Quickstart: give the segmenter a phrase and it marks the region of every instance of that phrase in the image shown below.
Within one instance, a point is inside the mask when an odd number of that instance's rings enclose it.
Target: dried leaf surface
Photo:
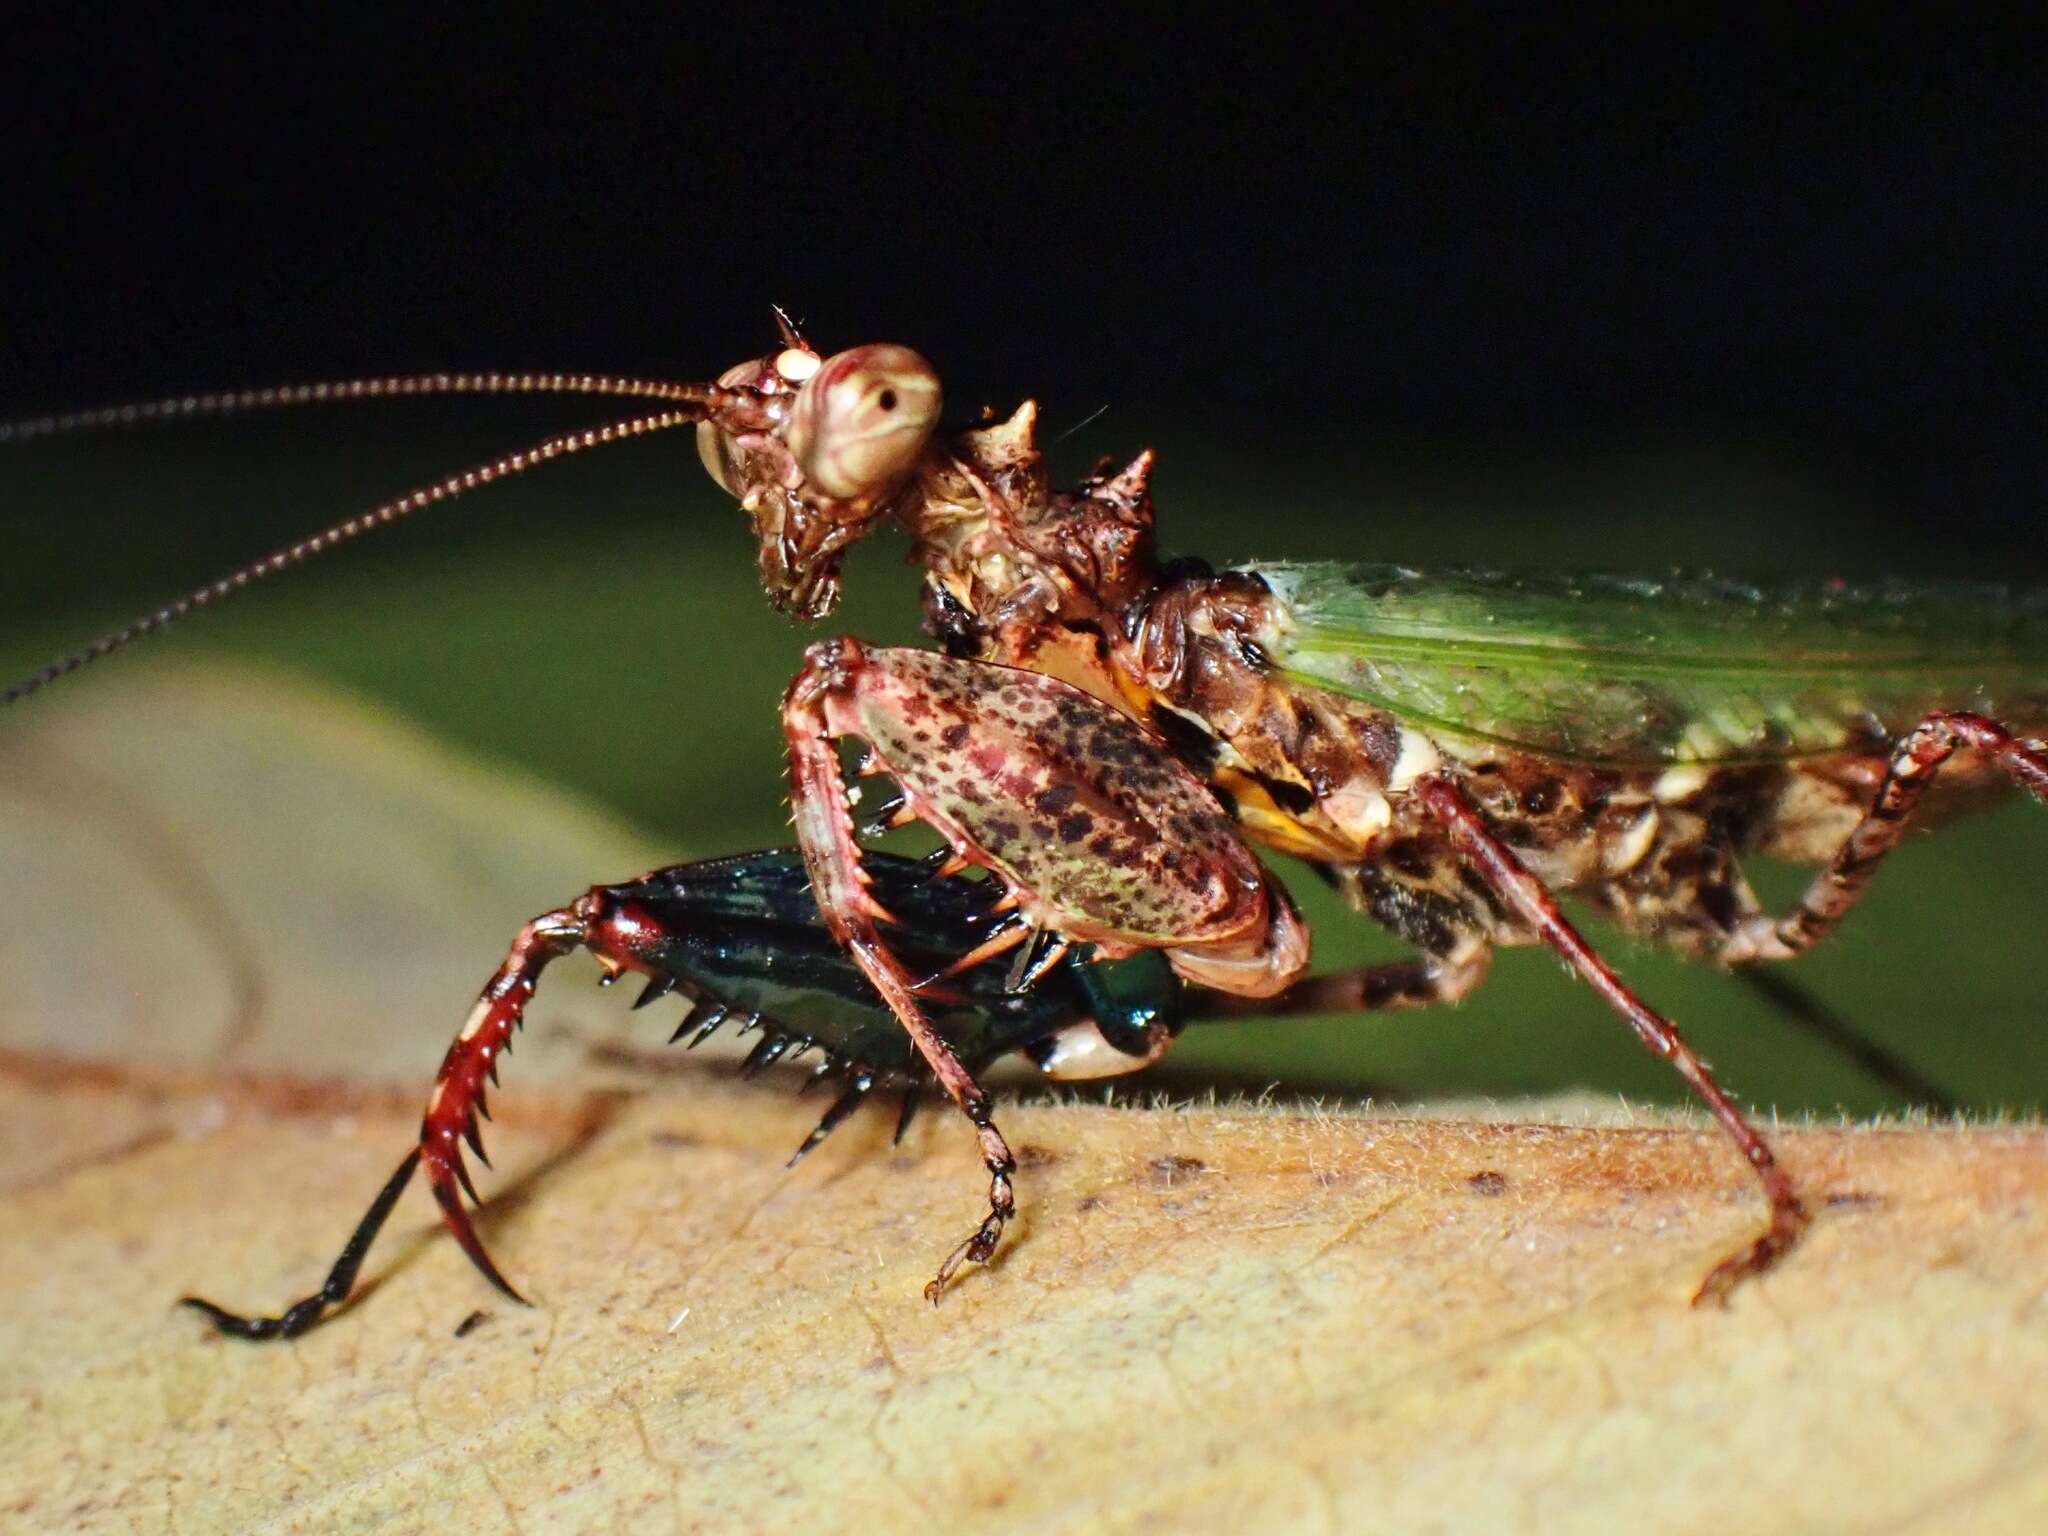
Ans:
[[[917,1293],[942,1251],[978,1217],[980,1182],[963,1128],[930,1114],[892,1151],[885,1116],[858,1119],[792,1175],[780,1165],[817,1108],[689,1057],[623,1079],[589,1047],[628,1034],[623,1005],[557,984],[500,1095],[486,1236],[539,1305],[516,1309],[485,1289],[412,1194],[370,1266],[362,1303],[289,1347],[227,1344],[168,1304],[183,1289],[273,1307],[317,1285],[343,1234],[408,1142],[433,1061],[521,916],[649,859],[627,834],[482,774],[330,701],[292,697],[249,679],[174,674],[87,692],[0,745],[0,869],[16,899],[0,952],[0,1440],[0,1525],[10,1530],[507,1531],[828,1529],[2037,1531],[2048,1514],[2048,1140],[2037,1127],[1788,1131],[1779,1144],[1826,1214],[1794,1262],[1717,1313],[1683,1305],[1702,1268],[1752,1229],[1759,1202],[1718,1138],[1684,1123],[1541,1112],[1482,1121],[1235,1105],[1144,1110],[1034,1101],[1006,1109],[1027,1216],[999,1259],[931,1310]]]

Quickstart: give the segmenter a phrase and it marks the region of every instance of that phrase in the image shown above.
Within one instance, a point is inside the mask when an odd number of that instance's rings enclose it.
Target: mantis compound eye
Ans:
[[[922,357],[904,346],[866,345],[827,358],[800,387],[790,417],[786,444],[810,487],[826,496],[843,501],[861,501],[881,495],[906,474],[921,456],[941,413],[941,389],[936,373]]]

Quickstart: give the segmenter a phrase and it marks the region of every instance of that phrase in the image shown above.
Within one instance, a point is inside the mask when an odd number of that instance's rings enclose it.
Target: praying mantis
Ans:
[[[1026,999],[1074,969],[1151,958],[1158,996],[1190,988],[1239,1012],[1401,1008],[1456,1001],[1481,983],[1497,948],[1544,945],[1686,1082],[1750,1168],[1768,1204],[1764,1229],[1705,1273],[1694,1300],[1717,1301],[1794,1250],[1811,1212],[1765,1139],[1669,1021],[1634,992],[1557,904],[1572,892],[1628,930],[1723,966],[1766,966],[1801,955],[1844,919],[1928,796],[2012,784],[2048,801],[2048,598],[1993,589],[1886,584],[1774,590],[1707,578],[1427,573],[1392,564],[1268,561],[1226,570],[1158,554],[1149,452],[1062,492],[1049,482],[1032,405],[946,431],[938,373],[909,347],[878,343],[824,355],[783,318],[779,347],[701,384],[569,375],[431,375],[205,396],[15,424],[0,440],[245,409],[450,393],[569,393],[637,398],[644,412],[451,475],[273,553],[51,664],[0,695],[8,703],[264,578],[449,498],[593,446],[690,426],[706,470],[749,519],[760,585],[773,606],[807,623],[832,613],[847,551],[885,528],[908,536],[933,649],[871,647],[848,635],[814,644],[780,703],[798,850],[818,928],[902,1034],[895,1046],[969,1121],[989,1189],[981,1221],[945,1253],[925,1293],[936,1301],[963,1267],[992,1257],[1016,1208],[1015,1164],[958,1013],[962,977],[1002,973],[1001,996]],[[510,1292],[470,1228],[462,1147],[531,984],[530,957],[570,944],[661,982],[667,921],[641,929],[570,908],[536,922],[452,1044],[430,1099],[416,1154],[450,1227],[486,1275]],[[1311,977],[1308,927],[1256,848],[1306,859],[1351,905],[1413,946],[1413,958]],[[915,820],[945,845],[923,878],[976,886],[981,925],[935,944],[861,838]],[[1088,1074],[1146,1067],[1172,1043],[1163,1004],[1143,1030],[1089,1019]],[[1786,912],[1765,911],[1740,868],[1749,853],[1819,866],[1808,892]],[[885,809],[857,825],[839,743],[853,743],[852,775],[889,779]]]

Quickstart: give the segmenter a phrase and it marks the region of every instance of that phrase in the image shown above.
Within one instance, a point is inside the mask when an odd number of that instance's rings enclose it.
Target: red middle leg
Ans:
[[[1671,1062],[1742,1152],[1763,1187],[1770,1204],[1770,1227],[1745,1249],[1720,1261],[1705,1277],[1693,1302],[1722,1301],[1738,1281],[1768,1269],[1793,1246],[1811,1220],[1791,1181],[1765,1141],[1682,1038],[1674,1025],[1640,1000],[1569,923],[1548,891],[1489,829],[1478,806],[1450,779],[1434,775],[1417,780],[1412,791],[1450,834],[1459,854],[1501,896],[1524,924],[1556,952],[1615,1009],[1653,1052]]]
[[[545,965],[585,942],[588,931],[573,907],[544,914],[525,925],[444,1056],[421,1123],[419,1154],[447,1226],[473,1264],[496,1288],[515,1301],[525,1300],[498,1270],[478,1236],[462,1198],[481,1203],[464,1163],[463,1141],[486,1167],[491,1166],[482,1146],[479,1118],[489,1118],[484,1084],[496,1082],[498,1057],[508,1050]]]

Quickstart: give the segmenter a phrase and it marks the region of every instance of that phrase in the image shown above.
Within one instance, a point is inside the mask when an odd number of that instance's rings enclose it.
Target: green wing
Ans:
[[[1426,574],[1392,564],[1278,563],[1251,567],[1279,598],[1268,642],[1274,663],[1292,677],[1378,706],[1444,739],[1502,743],[1551,755],[1628,765],[1785,759],[1869,744],[1900,732],[1931,708],[1975,709],[2024,729],[2048,720],[2048,593],[1966,585],[1829,585],[1776,591],[1706,576],[1515,575],[1478,569]]]

